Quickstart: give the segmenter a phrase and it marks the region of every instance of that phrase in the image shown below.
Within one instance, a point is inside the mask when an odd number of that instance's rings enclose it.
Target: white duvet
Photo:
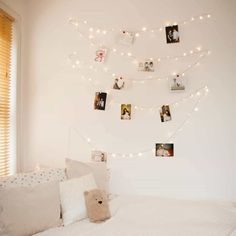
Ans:
[[[217,203],[209,202],[176,200],[170,199],[165,199],[154,197],[130,197],[125,196],[121,197],[117,197],[110,202],[110,206],[112,217],[105,222],[96,224],[94,223],[90,223],[87,219],[75,223],[65,227],[54,228],[35,235],[40,236],[236,236],[236,213],[236,206],[232,203]]]

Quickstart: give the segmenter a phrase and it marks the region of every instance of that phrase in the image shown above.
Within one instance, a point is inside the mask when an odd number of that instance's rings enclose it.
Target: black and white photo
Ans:
[[[113,89],[117,90],[121,90],[125,88],[125,81],[124,77],[120,76],[118,78],[117,76],[114,80],[113,87]]]
[[[147,59],[149,60],[146,60],[141,62],[140,61],[138,65],[138,69],[139,71],[148,72],[154,72],[154,64],[153,60]]]
[[[178,43],[180,41],[179,32],[178,25],[173,25],[175,26],[168,26],[165,28],[166,32],[166,39],[168,44],[171,43]]]
[[[94,105],[94,109],[97,110],[105,110],[106,103],[107,93],[101,92],[96,92],[95,94]]]
[[[160,114],[161,122],[164,122],[171,121],[171,115],[169,105],[163,105],[160,110]]]
[[[170,78],[170,87],[171,91],[185,91],[185,81],[183,77],[178,74],[174,76],[175,77]]]

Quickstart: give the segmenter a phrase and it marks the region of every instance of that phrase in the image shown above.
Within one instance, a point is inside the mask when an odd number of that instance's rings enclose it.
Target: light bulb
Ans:
[[[132,53],[128,52],[127,54],[128,56],[132,56]]]
[[[138,153],[138,156],[142,156],[142,153]]]
[[[198,46],[197,49],[199,51],[201,51],[201,46]]]
[[[212,16],[209,14],[206,16],[209,18]]]
[[[85,20],[82,22],[85,24],[87,24],[87,21]]]
[[[103,34],[106,34],[108,32],[105,30],[103,30]]]
[[[136,33],[135,36],[138,37],[141,35],[138,33]]]
[[[145,32],[147,29],[146,27],[143,27],[142,30],[143,31]]]
[[[192,16],[191,21],[194,21],[196,19],[193,17]]]
[[[90,143],[91,141],[91,139],[89,138],[87,138],[87,142]]]
[[[93,28],[89,28],[89,31],[92,32],[93,32]]]
[[[203,18],[203,16],[200,16],[199,19],[202,20]]]
[[[114,48],[113,51],[114,52],[116,52],[118,50]]]
[[[159,31],[162,31],[163,29],[164,28],[159,28]]]
[[[100,33],[100,29],[97,29],[96,32],[97,33],[99,34]]]
[[[197,112],[199,110],[197,106],[194,110],[195,111]]]

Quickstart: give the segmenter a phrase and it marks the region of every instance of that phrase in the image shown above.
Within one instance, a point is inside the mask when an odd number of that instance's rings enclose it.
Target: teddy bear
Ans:
[[[85,200],[87,211],[88,217],[91,223],[92,222],[100,222],[110,218],[111,216],[106,192],[102,190],[98,189],[92,189],[94,190],[86,191],[84,192]]]

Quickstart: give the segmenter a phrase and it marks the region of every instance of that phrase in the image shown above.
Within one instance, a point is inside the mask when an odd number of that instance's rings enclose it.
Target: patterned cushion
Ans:
[[[0,179],[0,188],[7,188],[20,187],[20,186],[24,187],[28,187],[33,186],[44,183],[54,181],[61,181],[59,182],[66,180],[65,170],[63,169],[55,168],[51,168],[49,169],[45,169],[37,171],[27,173],[23,173],[12,176],[1,178]]]

